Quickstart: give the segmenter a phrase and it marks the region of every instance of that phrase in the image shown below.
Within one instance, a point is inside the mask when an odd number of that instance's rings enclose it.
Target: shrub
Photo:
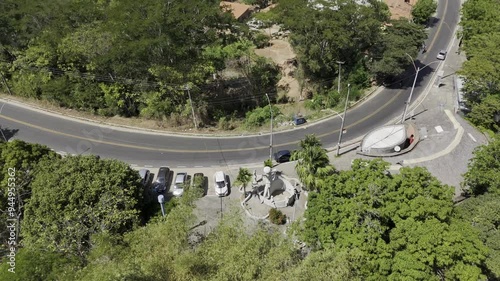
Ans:
[[[272,168],[273,166],[273,164],[272,159],[266,159],[264,162],[264,166],[266,166]]]
[[[229,117],[224,116],[219,119],[218,125],[219,129],[226,130],[231,130],[235,129],[235,127],[232,119]]]
[[[286,222],[286,215],[284,214],[279,210],[275,208],[272,208],[269,212],[269,218],[272,223],[279,225],[285,224]]]
[[[270,45],[270,37],[265,34],[264,34],[260,32],[256,32],[258,33],[254,33],[252,37],[252,40],[255,46],[260,49],[260,48],[264,48]]]
[[[267,106],[262,108],[260,107],[256,108],[253,110],[246,113],[246,116],[245,125],[249,128],[259,127],[260,126],[267,122],[270,122],[270,113],[269,106]],[[273,116],[274,118],[281,114],[279,110],[276,106],[273,105],[272,108],[273,112]]]

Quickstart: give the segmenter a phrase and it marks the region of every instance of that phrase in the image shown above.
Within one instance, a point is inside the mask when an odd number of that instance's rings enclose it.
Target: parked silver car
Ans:
[[[179,197],[183,195],[186,181],[187,181],[187,173],[183,172],[179,173],[177,173],[175,178],[173,190],[173,195],[177,197]]]

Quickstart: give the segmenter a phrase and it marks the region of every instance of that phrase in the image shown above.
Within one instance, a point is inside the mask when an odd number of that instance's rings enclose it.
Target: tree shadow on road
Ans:
[[[0,127],[0,141],[8,141],[18,133],[19,129],[13,129]]]

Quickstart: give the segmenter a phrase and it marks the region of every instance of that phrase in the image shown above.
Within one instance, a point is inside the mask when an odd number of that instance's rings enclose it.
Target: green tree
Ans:
[[[373,59],[369,64],[372,73],[380,80],[384,80],[392,78],[403,73],[407,66],[411,65],[411,57],[416,58],[418,52],[427,36],[422,26],[403,20],[393,20],[390,25],[384,27],[384,31],[377,39],[377,43],[372,46],[371,51]]]
[[[11,267],[4,261],[0,266],[0,280],[4,281],[44,281],[67,280],[74,280],[75,274],[81,267],[80,260],[73,258],[68,258],[62,254],[49,251],[45,249],[34,249],[20,248],[16,254],[15,258],[16,260],[15,273],[12,273],[7,270]]]
[[[500,196],[497,194],[490,194],[486,194],[470,198],[457,206],[457,210],[456,217],[466,222],[471,225],[480,232],[480,238],[488,249],[488,255],[485,263],[491,274],[490,279],[493,280],[500,278],[500,230],[497,225],[500,225]]]
[[[500,95],[488,95],[478,103],[473,103],[471,110],[467,115],[467,117],[472,123],[480,128],[487,130],[490,130],[494,132],[500,132],[500,121],[497,121],[498,115],[500,115]]]
[[[471,101],[479,101],[486,96],[491,94],[495,95],[498,100],[500,91],[500,74],[498,73],[500,70],[500,51],[497,47],[500,41],[500,32],[492,32],[494,33],[474,35],[468,40],[464,42],[464,48],[467,54],[468,60],[464,63],[463,68],[458,72],[462,75],[466,77],[465,82],[464,89],[466,93],[466,97]]]
[[[319,193],[311,193],[301,235],[310,244],[318,248],[330,249],[335,247],[341,251],[347,249],[359,249],[366,260],[358,267],[360,275],[365,280],[397,280],[402,276],[408,276],[416,280],[438,280],[439,276],[456,280],[471,279],[476,280],[484,277],[481,269],[484,265],[486,250],[475,231],[467,224],[453,219],[453,205],[451,198],[453,191],[450,187],[443,185],[424,168],[403,168],[397,176],[387,173],[388,163],[378,160],[369,161],[356,159],[353,163],[351,171],[342,171],[329,177]]]
[[[423,24],[425,25],[433,13],[435,13],[437,8],[437,4],[438,3],[433,0],[419,0],[413,7],[411,13],[412,13],[413,21],[414,22],[418,24]]]
[[[487,145],[478,146],[473,153],[474,157],[468,161],[468,170],[464,175],[463,188],[467,191],[474,195],[479,195],[486,192],[495,193],[500,193],[500,179],[498,171],[500,170],[500,138],[496,137]]]
[[[500,30],[500,11],[496,8],[498,4],[495,0],[472,0],[464,3],[462,7],[462,14],[460,22],[463,28],[462,34],[465,45],[467,45],[467,41],[475,35],[482,34],[491,34]]]
[[[343,68],[348,69],[364,56],[363,52],[376,43],[376,39],[380,33],[380,26],[387,15],[387,7],[384,3],[371,6],[358,5],[355,1],[345,0],[338,2],[322,2],[324,8],[318,8],[306,1],[296,0],[281,0],[277,8],[277,12],[285,27],[291,30],[290,40],[299,61],[308,75],[314,78],[329,78],[335,75],[339,70],[336,61],[340,59],[347,61]]]
[[[25,208],[21,234],[25,245],[31,247],[42,246],[52,251],[84,257],[91,246],[91,236],[98,233],[107,232],[117,235],[122,234],[135,228],[140,222],[142,198],[142,188],[137,173],[124,163],[114,160],[102,160],[94,156],[65,157],[57,161],[41,161],[32,182],[32,195]]]
[[[252,175],[250,171],[246,168],[240,168],[235,182],[233,183],[236,185],[240,185],[240,192],[243,188],[243,194],[246,194],[246,188],[248,185],[252,180]]]
[[[293,153],[291,159],[293,161],[297,160],[295,168],[298,175],[301,181],[308,190],[321,190],[325,178],[335,171],[334,167],[330,163],[329,158],[319,139],[313,135],[306,135],[305,139],[301,140],[299,144],[300,149]]]
[[[0,213],[0,219],[5,220],[14,218],[22,221],[26,203],[31,196],[32,190],[31,183],[36,172],[38,163],[44,159],[48,161],[55,161],[59,156],[46,146],[37,144],[32,144],[19,140],[14,140],[9,142],[0,142],[0,165],[1,169],[0,180],[1,189],[0,196],[0,208],[5,211]],[[9,238],[10,233],[7,229],[7,224],[3,224],[0,230],[0,241],[2,241],[0,248],[0,252],[4,252],[7,245],[3,243]],[[15,211],[7,212],[9,207],[12,207]]]
[[[363,279],[359,272],[359,266],[363,263],[365,258],[363,252],[356,248],[351,249],[327,249],[310,253],[300,264],[293,268],[289,269],[287,276],[287,280],[304,281],[310,280],[321,281],[342,281],[344,280],[359,281]]]

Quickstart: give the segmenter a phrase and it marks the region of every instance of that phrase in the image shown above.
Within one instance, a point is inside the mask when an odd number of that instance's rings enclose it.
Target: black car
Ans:
[[[291,152],[288,150],[281,150],[274,154],[274,160],[279,163],[282,163],[290,161],[291,156]]]
[[[167,187],[167,181],[170,173],[170,169],[167,167],[160,167],[158,171],[157,177],[155,182],[153,185],[154,190],[158,193],[163,193],[166,191]]]
[[[294,124],[297,125],[301,125],[307,122],[307,120],[303,117],[298,117],[294,118]]]

